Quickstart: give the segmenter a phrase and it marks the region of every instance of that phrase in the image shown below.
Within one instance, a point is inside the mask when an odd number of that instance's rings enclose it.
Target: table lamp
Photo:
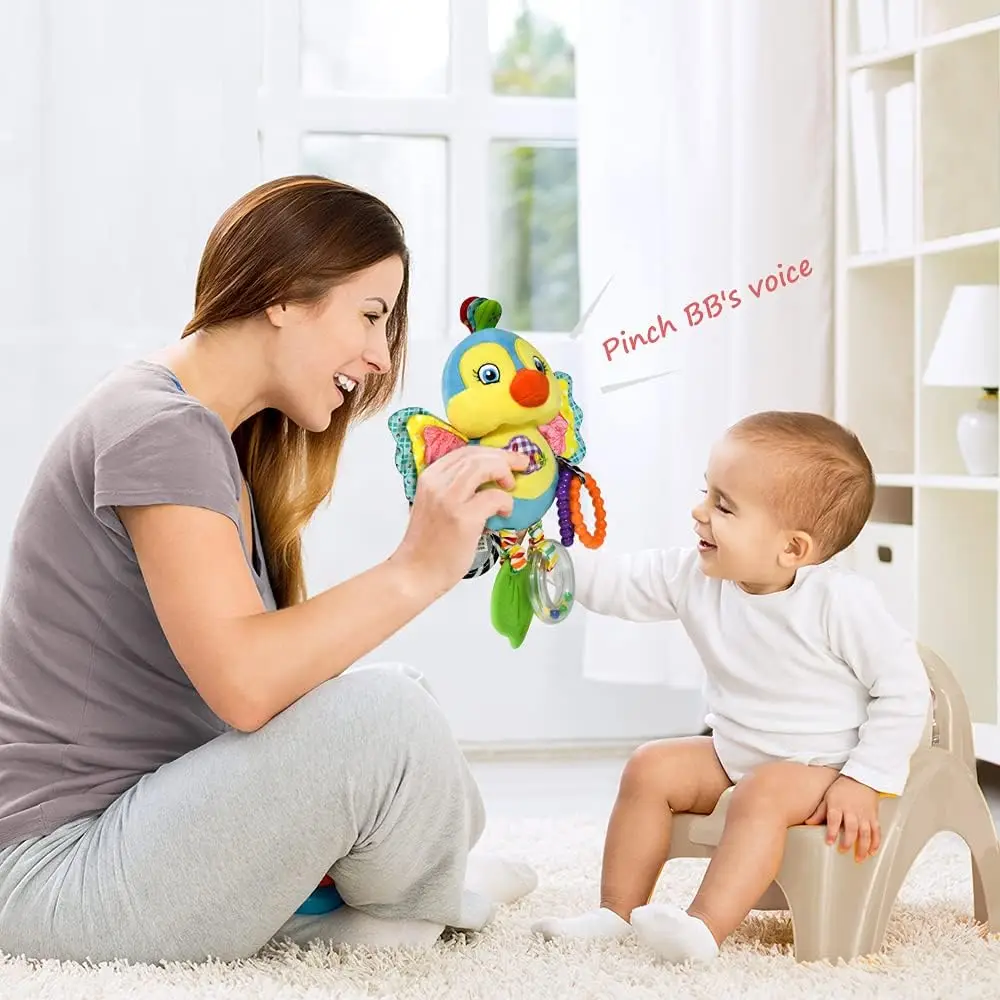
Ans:
[[[993,284],[969,284],[955,286],[922,382],[929,386],[982,388],[984,393],[974,409],[961,414],[957,427],[957,442],[968,473],[975,476],[996,476],[998,472],[998,386],[1000,382],[998,351],[1000,344],[1000,286]]]

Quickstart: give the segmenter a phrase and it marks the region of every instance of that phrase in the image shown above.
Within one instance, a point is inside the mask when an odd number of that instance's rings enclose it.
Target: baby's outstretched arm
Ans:
[[[574,545],[572,552],[576,578],[576,599],[584,607],[596,613],[637,622],[649,622],[678,619],[687,583],[698,567],[696,550],[688,548],[650,549],[622,555],[590,551]]]

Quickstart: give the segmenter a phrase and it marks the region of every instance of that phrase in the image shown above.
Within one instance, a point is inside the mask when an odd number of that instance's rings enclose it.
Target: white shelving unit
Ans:
[[[912,10],[912,30],[890,31],[870,51],[862,51],[858,2],[864,18],[879,8],[869,0],[837,0],[837,104],[836,417],[859,433],[876,468],[880,488],[872,519],[850,553],[858,569],[874,575],[900,619],[950,664],[964,687],[975,723],[977,754],[1000,764],[1000,604],[998,541],[1000,479],[966,476],[954,434],[959,413],[975,406],[978,390],[924,387],[921,379],[952,289],[957,283],[1000,282],[1000,0],[886,0],[896,18]],[[913,178],[909,240],[863,241],[856,198],[872,198],[857,183],[851,92],[861,72],[877,87],[911,80],[914,99],[912,146],[903,152]],[[898,147],[881,158],[900,163]]]

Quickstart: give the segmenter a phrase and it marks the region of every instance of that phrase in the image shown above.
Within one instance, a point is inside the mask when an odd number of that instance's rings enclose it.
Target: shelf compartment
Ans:
[[[859,436],[878,475],[910,474],[914,471],[914,403],[913,374],[914,270],[912,261],[901,261],[890,265],[853,271],[847,275],[847,328],[850,332],[846,352],[847,367],[844,422]]]
[[[846,0],[845,5],[849,23],[845,24],[848,57],[850,62],[866,62],[870,64],[913,50],[917,39],[917,9],[919,0],[894,0],[891,4],[883,0]]]
[[[920,111],[921,116],[923,239],[931,240],[1000,227],[1000,36],[992,33],[965,38],[948,45],[932,47],[922,52]]]
[[[849,74],[847,88],[850,213],[849,250],[854,267],[869,262],[885,262],[912,257],[917,244],[916,165],[915,122],[916,110],[914,57],[905,55],[854,70]]]
[[[971,283],[997,283],[1000,279],[1000,244],[986,243],[925,257],[922,262],[922,279],[920,293],[921,343],[920,362],[917,377],[920,382],[920,452],[918,456],[918,469],[921,474],[966,477],[967,473],[958,446],[956,431],[959,415],[975,407],[982,388],[954,388],[922,385],[923,374],[935,344],[953,290],[956,285]]]
[[[876,586],[890,613],[903,628],[915,635],[917,627],[916,548],[912,511],[913,503],[913,489],[888,487],[878,489],[872,515],[853,544],[845,553],[850,568],[871,580]]]
[[[917,499],[917,638],[943,658],[960,682],[975,722],[994,723],[997,715],[997,521],[998,499],[996,492],[948,490],[920,488]]]
[[[978,26],[987,27],[992,20],[1000,14],[1000,0],[922,0],[921,21],[922,35],[926,38],[940,33],[963,28],[973,29]]]

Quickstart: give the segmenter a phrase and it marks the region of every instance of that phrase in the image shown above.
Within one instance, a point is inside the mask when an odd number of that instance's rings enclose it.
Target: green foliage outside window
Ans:
[[[575,147],[563,145],[530,145],[497,141],[493,148],[492,192],[494,207],[492,234],[492,294],[503,303],[506,323],[518,330],[566,331],[572,329],[579,316],[579,284],[577,206],[577,157]],[[561,28],[531,12],[526,2],[503,49],[494,64],[494,92],[501,96],[573,98],[575,90],[574,49]]]

